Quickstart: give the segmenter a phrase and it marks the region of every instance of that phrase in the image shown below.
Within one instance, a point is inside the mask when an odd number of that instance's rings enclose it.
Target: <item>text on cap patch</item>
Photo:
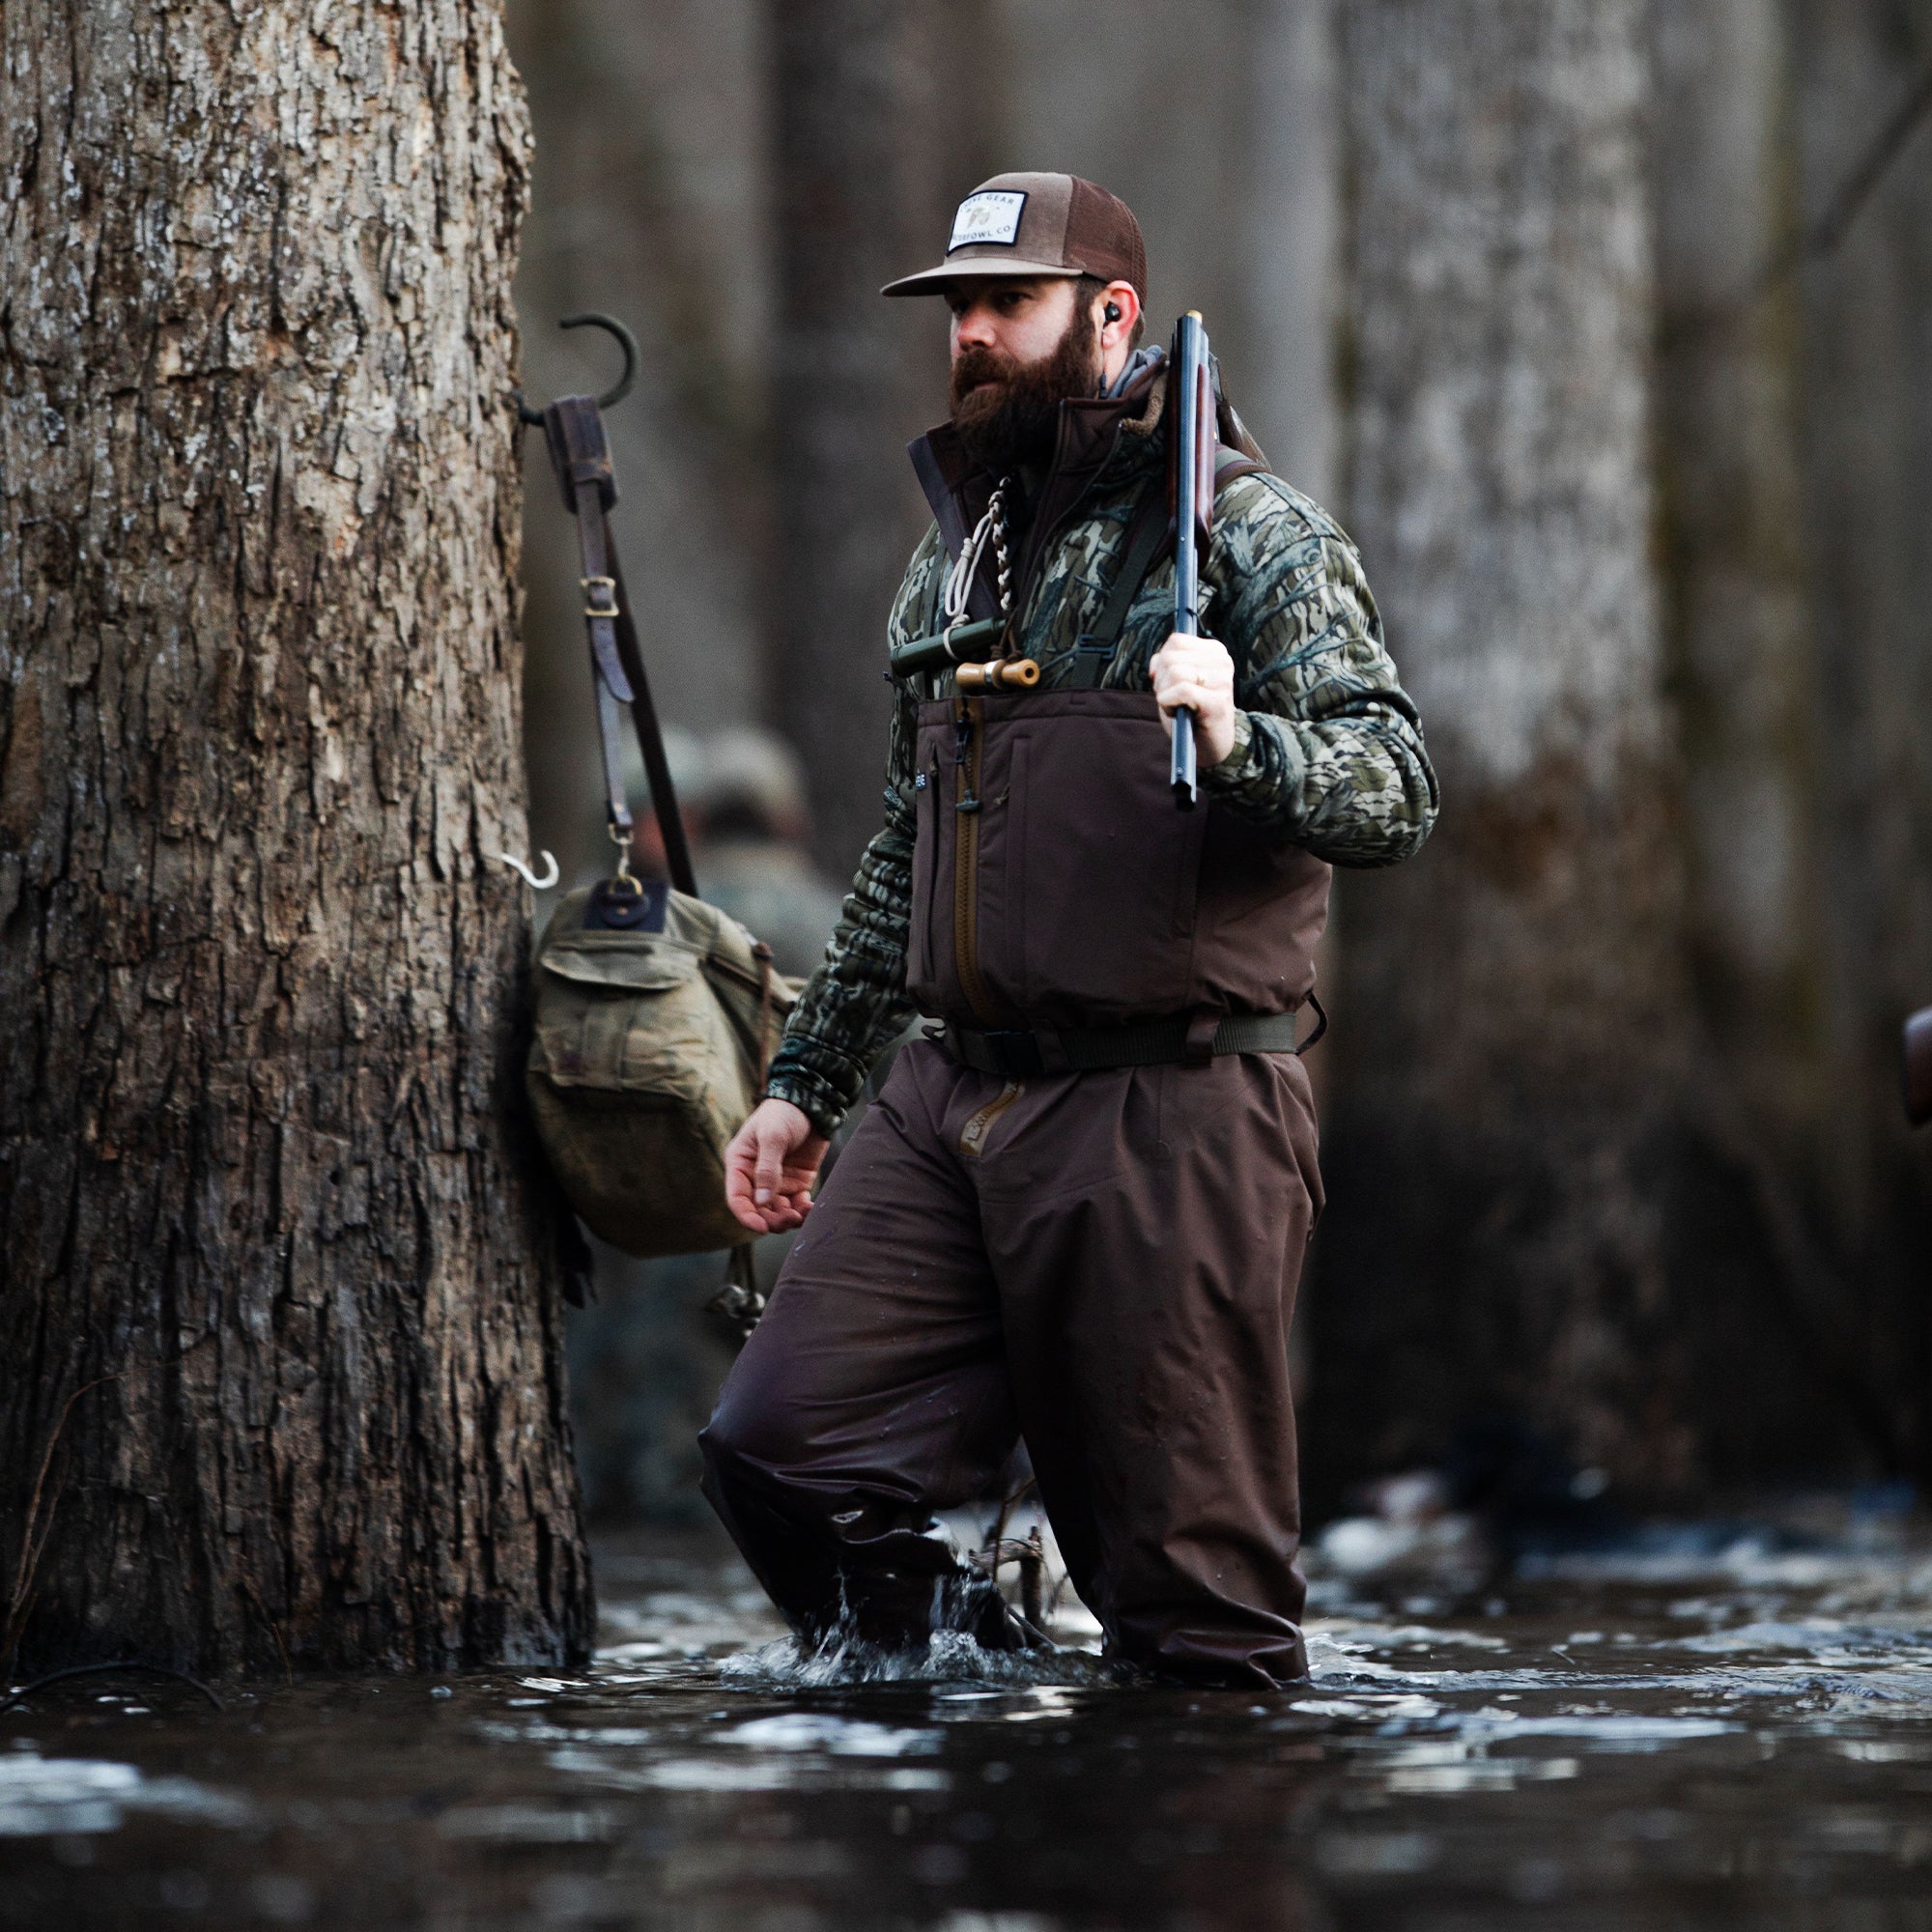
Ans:
[[[958,205],[948,247],[948,254],[968,243],[990,243],[1009,245],[1015,243],[1027,192],[1015,190],[983,190],[972,194]]]

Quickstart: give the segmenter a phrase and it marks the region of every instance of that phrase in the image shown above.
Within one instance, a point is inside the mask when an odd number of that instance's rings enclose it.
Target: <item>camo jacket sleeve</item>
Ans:
[[[897,686],[889,737],[885,825],[867,846],[824,959],[794,1008],[768,1076],[766,1094],[798,1105],[828,1137],[858,1097],[874,1060],[914,1014],[904,990],[916,822],[911,794],[916,756],[918,694],[914,686]],[[935,526],[916,550],[889,619],[890,642],[897,646],[918,632],[911,616],[931,602],[932,579],[943,556]]]
[[[1381,622],[1354,548],[1325,512],[1277,478],[1259,474],[1237,479],[1221,492],[1203,581],[1214,589],[1207,626],[1227,642],[1236,664],[1236,747],[1227,761],[1202,774],[1208,790],[1231,809],[1282,834],[1332,865],[1356,867],[1386,867],[1409,856],[1422,845],[1436,816],[1439,796],[1414,705],[1402,688],[1383,642]]]

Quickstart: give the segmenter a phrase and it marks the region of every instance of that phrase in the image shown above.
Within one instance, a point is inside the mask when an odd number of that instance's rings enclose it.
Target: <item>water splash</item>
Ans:
[[[1088,1651],[1059,1649],[988,1651],[967,1633],[941,1629],[929,1634],[925,1651],[884,1648],[845,1634],[809,1651],[790,1635],[726,1658],[718,1665],[721,1679],[733,1688],[782,1690],[892,1684],[951,1684],[963,1682],[1017,1689],[1044,1686],[1097,1688],[1127,1682],[1132,1673]]]

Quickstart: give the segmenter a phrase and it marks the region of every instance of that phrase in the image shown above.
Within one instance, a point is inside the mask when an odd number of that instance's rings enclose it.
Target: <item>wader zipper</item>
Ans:
[[[962,990],[976,1018],[988,1028],[997,1027],[1000,1018],[987,996],[977,959],[978,851],[981,802],[978,794],[983,734],[983,708],[980,698],[959,699],[954,719],[958,789],[956,811],[953,926],[955,945],[955,969]]]
[[[989,1000],[980,971],[977,953],[978,861],[979,830],[981,808],[979,786],[983,731],[983,706],[979,698],[958,697],[954,716],[956,763],[959,773],[956,810],[953,923],[956,975],[972,1013],[989,1030],[1000,1025],[1000,1016]],[[1010,648],[1031,584],[1054,540],[1090,495],[1099,472],[1097,469],[1067,506],[1030,545],[1018,592],[1011,600],[1002,648]]]
[[[994,1122],[1019,1098],[1024,1091],[1024,1083],[1009,1080],[998,1094],[972,1116],[960,1132],[958,1144],[961,1154],[978,1157],[983,1151],[984,1143]]]

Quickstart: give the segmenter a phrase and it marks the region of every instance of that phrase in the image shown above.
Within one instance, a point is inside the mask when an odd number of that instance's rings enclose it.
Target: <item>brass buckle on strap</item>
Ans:
[[[582,577],[580,582],[585,597],[583,614],[590,618],[613,618],[618,614],[615,579],[609,576]]]

